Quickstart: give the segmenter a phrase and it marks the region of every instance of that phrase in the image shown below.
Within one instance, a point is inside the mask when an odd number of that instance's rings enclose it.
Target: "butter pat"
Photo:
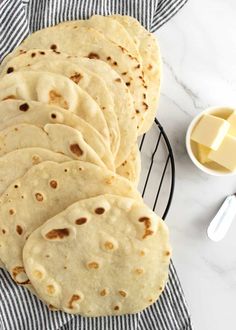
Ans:
[[[233,172],[236,170],[236,137],[230,136],[232,135],[227,135],[221,144],[218,150],[214,151],[213,149],[208,155],[209,159],[215,162]]]
[[[200,120],[194,129],[192,135],[191,134],[191,139],[196,142],[214,150],[217,150],[227,133],[230,127],[230,126],[229,122],[221,118],[206,114]]]
[[[228,121],[230,125],[230,128],[228,134],[235,136],[236,136],[236,111],[235,111],[229,116]]]
[[[197,150],[198,160],[203,164],[207,163],[211,161],[208,156],[211,150],[210,148],[203,146],[205,145],[197,144]]]

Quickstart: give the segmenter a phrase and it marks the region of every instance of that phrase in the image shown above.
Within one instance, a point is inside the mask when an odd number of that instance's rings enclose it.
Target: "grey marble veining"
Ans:
[[[207,107],[217,105],[227,105],[236,106],[236,2],[232,0],[190,0],[179,14],[156,33],[161,48],[163,59],[163,82],[158,117],[164,127],[172,145],[176,162],[176,185],[173,203],[167,221],[170,228],[173,248],[173,258],[183,286],[196,330],[236,330],[236,218],[226,238],[218,243],[211,242],[206,235],[206,230],[209,223],[226,196],[236,191],[236,176],[225,178],[211,177],[199,171],[191,162],[186,152],[185,145],[185,134],[192,117]]]

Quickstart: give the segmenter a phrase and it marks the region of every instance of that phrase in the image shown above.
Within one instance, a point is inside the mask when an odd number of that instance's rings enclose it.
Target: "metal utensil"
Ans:
[[[210,239],[216,242],[217,242],[223,239],[229,229],[231,224],[233,220],[236,216],[236,194],[234,194],[227,197],[221,206],[219,210],[211,222],[207,230],[207,234]]]

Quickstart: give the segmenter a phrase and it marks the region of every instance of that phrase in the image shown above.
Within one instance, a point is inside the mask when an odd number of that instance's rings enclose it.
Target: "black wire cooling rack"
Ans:
[[[153,211],[154,211],[165,219],[169,210],[174,192],[175,178],[175,167],[174,158],[171,146],[167,136],[163,128],[156,118],[155,122],[150,131],[142,136],[139,142],[139,148],[141,153],[142,167],[141,177],[138,190],[142,192],[142,196],[147,204],[152,207]]]

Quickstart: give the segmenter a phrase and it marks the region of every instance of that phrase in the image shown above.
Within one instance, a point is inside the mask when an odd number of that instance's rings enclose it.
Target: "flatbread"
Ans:
[[[84,91],[72,81],[65,76],[48,72],[37,72],[23,71],[10,74],[3,77],[0,81],[0,100],[11,99],[21,99],[37,101],[47,104],[54,104],[72,112],[79,116],[94,127],[102,136],[107,143],[108,148],[110,144],[108,128],[103,114],[97,103]]]
[[[43,128],[48,123],[55,124],[63,124],[77,129],[82,135],[84,140],[96,153],[103,162],[109,169],[114,170],[114,163],[113,156],[103,139],[96,129],[95,129],[80,117],[64,109],[53,105],[49,105],[34,101],[12,100],[11,99],[0,102],[0,115],[1,113],[0,131],[10,126],[23,123],[32,124]]]
[[[81,70],[88,72],[88,73],[93,72],[104,81],[112,97],[114,105],[114,110],[117,118],[120,134],[120,147],[115,159],[116,168],[126,160],[130,153],[132,147],[135,143],[137,138],[137,122],[134,116],[134,109],[133,100],[128,88],[117,73],[117,72],[112,69],[110,65],[102,61],[75,56],[70,56],[66,54],[62,53],[59,54],[51,50],[33,49],[35,50],[30,50],[22,54],[11,59],[3,69],[2,72],[2,76],[8,72],[15,72],[24,68],[30,70],[32,66],[37,65],[38,62],[46,59],[48,63],[53,63],[59,59],[65,61],[65,60],[75,64],[79,66]]]
[[[0,157],[0,195],[4,194],[3,193],[11,183],[20,178],[32,167],[44,161],[53,161],[59,163],[67,162],[72,160],[71,158],[62,154],[54,152],[50,150],[42,148],[36,148],[27,148],[23,149],[15,150]]]
[[[51,27],[38,31],[27,37],[21,45],[6,59],[5,64],[11,58],[27,50],[37,48],[52,49],[56,52],[64,52],[70,55],[81,56],[95,59],[99,59],[107,63],[119,74],[121,79],[125,82],[133,97],[134,105],[134,114],[138,121],[138,129],[142,125],[148,106],[146,97],[147,87],[143,74],[141,65],[138,60],[131,55],[122,47],[105,38],[103,34],[92,28],[80,27],[70,27],[57,25],[59,26]]]
[[[78,161],[73,161],[61,164],[53,162],[47,161],[33,167],[21,178],[12,183],[0,199],[0,258],[3,262],[13,278],[18,284],[27,285],[29,281],[25,273],[22,258],[22,251],[26,240],[31,233],[48,219],[53,216],[62,211],[67,207],[78,200],[93,197],[107,193],[118,194],[136,199],[141,201],[141,197],[129,181],[117,175],[110,171],[90,163]]]
[[[58,58],[58,57],[51,61],[47,57],[44,52],[45,57],[41,58],[35,55],[34,57],[25,55],[23,56],[14,58],[7,64],[11,67],[14,67],[14,72],[26,70],[27,71],[45,71],[64,75],[72,80],[91,96],[101,109],[107,124],[109,131],[111,150],[114,155],[116,155],[120,145],[120,133],[118,123],[114,109],[114,101],[104,81],[97,75],[92,72],[79,67],[77,64]],[[2,71],[1,77],[7,72],[7,69]],[[33,51],[31,51],[29,55],[32,55]]]
[[[170,260],[170,248],[167,228],[163,221],[146,206],[132,199],[111,195],[104,195],[77,202],[61,213],[56,215],[33,232],[26,242],[23,252],[23,258],[26,272],[39,297],[59,309],[69,313],[79,314],[85,316],[96,316],[130,314],[137,313],[153,303],[160,295],[164,288],[168,275],[168,268]]]
[[[62,124],[47,124],[42,128],[34,125],[26,124],[18,124],[7,128],[0,132],[0,157],[14,150],[25,148],[38,147],[61,153],[70,157],[71,158],[90,162],[99,166],[105,169],[106,168],[104,164],[95,152],[84,140],[80,132],[73,128]]]
[[[137,144],[135,144],[132,149],[130,154],[126,160],[116,169],[116,173],[126,178],[130,181],[137,187],[139,182],[141,171],[141,159],[139,149]]]
[[[78,26],[79,27],[89,27],[94,29],[98,31],[104,35],[108,39],[124,48],[134,57],[140,60],[140,55],[135,43],[133,39],[124,27],[116,20],[110,17],[112,16],[93,15],[90,19],[86,20],[82,20],[66,21],[59,24],[61,26],[74,27]]]
[[[153,123],[156,113],[159,99],[160,95],[160,86],[161,82],[162,70],[161,56],[159,46],[156,37],[144,28],[135,18],[129,16],[115,15],[110,16],[116,20],[123,25],[132,38],[137,47],[141,57],[141,61],[143,68],[144,72],[144,76],[148,87],[147,92],[147,96],[149,104],[149,108],[148,110],[142,126],[140,129],[140,133],[144,133],[148,131]]]

